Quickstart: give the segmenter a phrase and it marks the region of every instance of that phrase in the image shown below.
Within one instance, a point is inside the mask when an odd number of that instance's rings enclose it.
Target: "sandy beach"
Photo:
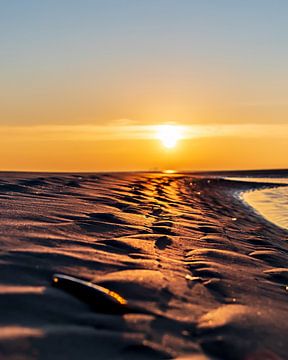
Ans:
[[[236,195],[242,191],[260,188],[264,184],[219,179],[188,174],[134,173],[77,174],[1,173],[0,178],[0,304],[1,308],[0,327],[0,359],[191,359],[272,360],[287,359],[288,349],[287,336],[288,232],[267,221],[242,202]],[[93,307],[59,288],[53,287],[51,281],[53,273],[66,274],[98,284],[123,296],[137,311],[120,315],[97,311],[97,303]]]

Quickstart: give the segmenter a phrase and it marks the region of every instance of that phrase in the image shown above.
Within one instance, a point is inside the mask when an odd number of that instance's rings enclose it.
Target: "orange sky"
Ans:
[[[167,149],[157,137],[157,127],[151,126],[123,126],[60,126],[2,127],[0,147],[2,169],[7,170],[80,171],[105,171],[170,169],[183,170],[229,169],[284,168],[287,160],[287,138],[288,126],[284,125],[218,125],[197,127],[189,126],[183,127],[182,139],[179,139],[174,148]]]
[[[183,170],[243,169],[260,168],[288,168],[288,162],[288,49],[287,1],[280,1],[276,3],[260,0],[232,2],[227,0],[216,1],[164,0],[94,0],[62,0],[42,2],[33,0],[0,3],[1,58],[0,64],[0,170],[94,171],[144,170],[173,168]],[[156,136],[156,127],[162,124],[172,124],[183,127],[182,137],[174,149],[166,149]]]

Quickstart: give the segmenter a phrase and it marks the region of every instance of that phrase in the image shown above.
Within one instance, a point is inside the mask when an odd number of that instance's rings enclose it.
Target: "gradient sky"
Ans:
[[[145,170],[170,168],[192,170],[217,169],[283,168],[288,166],[288,2],[283,0],[68,0],[11,0],[0,2],[0,170],[56,170],[60,171]],[[152,133],[154,125],[172,123],[186,126],[190,135],[181,141],[175,149],[165,150]]]

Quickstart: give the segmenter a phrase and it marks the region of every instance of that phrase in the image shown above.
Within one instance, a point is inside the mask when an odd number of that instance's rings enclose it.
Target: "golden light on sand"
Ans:
[[[174,148],[177,144],[178,140],[182,137],[181,133],[181,129],[179,126],[173,125],[161,125],[157,127],[157,137],[162,143],[166,148]]]

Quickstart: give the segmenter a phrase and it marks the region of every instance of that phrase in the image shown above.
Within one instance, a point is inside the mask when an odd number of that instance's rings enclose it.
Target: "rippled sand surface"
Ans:
[[[258,188],[260,184],[200,177],[184,174],[22,174],[2,173],[0,177],[0,304],[1,308],[0,327],[0,358],[9,359],[220,359],[250,360],[257,359],[286,359],[288,351],[287,335],[288,331],[287,316],[288,256],[287,231],[271,224],[244,205],[235,195],[236,192]],[[75,276],[101,285],[120,294],[140,311],[119,315],[97,312],[97,305],[92,308],[86,303],[51,285],[51,275],[56,272]]]

